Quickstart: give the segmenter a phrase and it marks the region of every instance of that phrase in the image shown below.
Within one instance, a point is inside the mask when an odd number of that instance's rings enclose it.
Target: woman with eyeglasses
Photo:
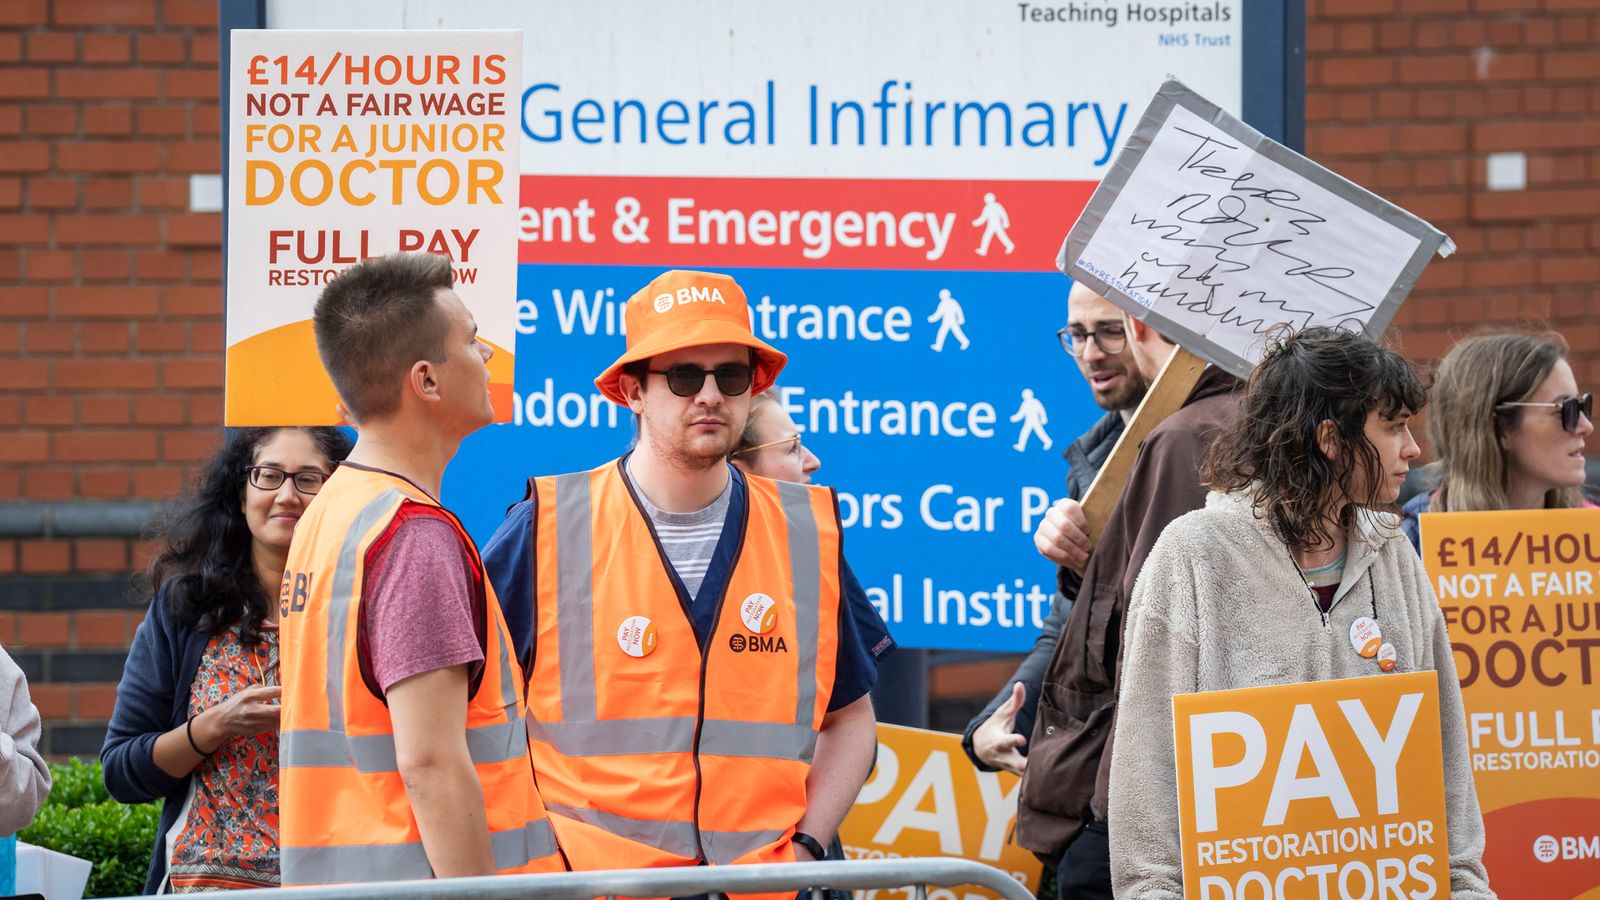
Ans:
[[[1419,515],[1426,512],[1595,507],[1584,494],[1586,438],[1594,431],[1592,393],[1580,393],[1561,336],[1508,333],[1470,337],[1460,342],[1441,360],[1433,381],[1427,430],[1440,476],[1436,490],[1418,495],[1405,504],[1402,527],[1414,546],[1420,546]]]
[[[235,431],[207,464],[192,493],[170,510],[146,574],[153,601],[133,640],[102,753],[106,786],[113,797],[128,804],[163,799],[162,817],[144,890],[177,893],[278,886],[277,783],[278,729],[277,630],[280,584],[295,524],[351,443],[335,428],[254,428]]]
[[[797,427],[780,402],[781,390],[775,385],[766,391],[752,397],[748,420],[737,447],[730,455],[730,461],[744,472],[787,482],[810,483],[812,474],[822,465],[817,456],[803,444]]]

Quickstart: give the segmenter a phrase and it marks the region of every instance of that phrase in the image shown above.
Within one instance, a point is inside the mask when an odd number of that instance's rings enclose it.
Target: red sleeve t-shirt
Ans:
[[[462,534],[443,512],[424,504],[404,503],[386,530],[368,549],[357,652],[367,685],[381,697],[397,682],[421,673],[467,664],[470,682],[477,684],[485,661],[486,611],[483,599],[482,574]]]

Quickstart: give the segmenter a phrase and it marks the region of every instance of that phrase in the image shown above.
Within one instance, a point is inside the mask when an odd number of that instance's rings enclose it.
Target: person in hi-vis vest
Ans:
[[[822,857],[869,772],[877,740],[870,694],[878,663],[895,646],[844,562],[839,515],[832,490],[742,474],[727,462],[746,424],[752,396],[771,387],[786,357],[752,335],[745,294],[727,275],[671,270],[634,295],[625,306],[627,351],[595,381],[602,394],[639,415],[636,450],[589,471],[531,479],[527,494],[485,546],[485,563],[530,676],[528,731],[536,779],[565,855],[574,870],[803,861]]]
[[[492,421],[487,362],[493,350],[477,338],[474,318],[454,291],[449,258],[424,254],[399,254],[363,261],[330,281],[315,304],[314,327],[319,355],[358,434],[357,446],[327,481],[295,527],[281,591],[280,835],[284,886],[565,870],[529,764],[526,742],[524,680],[494,593],[468,533],[437,499],[443,472],[463,437]]]

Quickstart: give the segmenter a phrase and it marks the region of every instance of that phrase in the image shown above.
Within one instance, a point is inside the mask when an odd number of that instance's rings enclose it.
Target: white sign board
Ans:
[[[1112,168],[1067,236],[1057,266],[1072,278],[1089,284],[1132,314],[1206,360],[1243,377],[1262,356],[1268,333],[1285,324],[1296,330],[1313,325],[1336,326],[1380,336],[1434,252],[1447,256],[1455,248],[1446,236],[1422,220],[1269,139],[1170,78],[1162,86]]]
[[[336,396],[317,356],[310,320],[321,286],[359,259],[404,250],[447,254],[454,262],[456,291],[477,319],[480,337],[495,348],[490,379],[498,420],[510,420],[515,318],[522,36],[519,31],[333,31],[235,30],[231,34],[225,417],[227,425],[335,424]]]

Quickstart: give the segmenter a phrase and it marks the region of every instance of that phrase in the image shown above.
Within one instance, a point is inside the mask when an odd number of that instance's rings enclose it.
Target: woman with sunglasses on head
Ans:
[[[1422,386],[1404,359],[1361,335],[1316,326],[1274,343],[1248,380],[1237,422],[1215,439],[1200,471],[1211,492],[1204,507],[1174,520],[1163,532],[1139,573],[1127,610],[1120,693],[1114,727],[1108,813],[1113,881],[1118,897],[1184,897],[1179,833],[1172,699],[1181,694],[1432,670],[1437,678],[1448,830],[1449,885],[1440,892],[1456,898],[1493,898],[1481,860],[1485,839],[1473,782],[1463,706],[1444,620],[1419,558],[1402,537],[1390,509],[1418,449],[1407,422],[1427,401]]]
[[[1457,344],[1440,362],[1431,390],[1432,407],[1426,427],[1441,477],[1435,490],[1414,496],[1404,507],[1403,529],[1414,546],[1420,546],[1419,515],[1426,512],[1592,507],[1597,504],[1584,496],[1586,438],[1594,431],[1592,394],[1579,392],[1562,338],[1554,334],[1540,336],[1512,333],[1470,337]]]
[[[207,464],[192,493],[168,513],[159,550],[145,573],[154,600],[133,641],[101,756],[110,795],[125,803],[165,800],[145,889],[148,894],[275,886],[279,883],[277,824],[278,697],[277,662],[278,601],[285,560],[297,520],[351,445],[342,432],[333,428],[252,428],[234,432]]]

